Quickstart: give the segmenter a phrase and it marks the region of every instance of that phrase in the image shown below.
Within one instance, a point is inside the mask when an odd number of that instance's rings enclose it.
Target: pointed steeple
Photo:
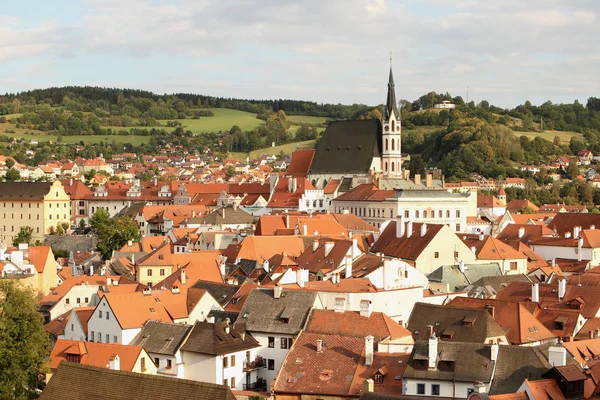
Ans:
[[[385,117],[388,118],[391,116],[392,109],[397,119],[399,115],[397,107],[397,103],[395,93],[395,87],[392,70],[392,57],[390,51],[390,69],[388,85],[388,89],[386,106],[385,111]]]

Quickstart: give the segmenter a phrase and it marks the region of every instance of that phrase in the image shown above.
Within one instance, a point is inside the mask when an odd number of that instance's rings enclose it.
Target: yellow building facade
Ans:
[[[70,217],[71,211],[70,198],[60,181],[53,182],[0,182],[0,216],[2,220],[0,224],[0,233],[4,242],[10,245],[22,227],[32,227],[32,242],[38,241],[43,242],[45,235],[56,229],[58,225],[66,224],[70,227]]]

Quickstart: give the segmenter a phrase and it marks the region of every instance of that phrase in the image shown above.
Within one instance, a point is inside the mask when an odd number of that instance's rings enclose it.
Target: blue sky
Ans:
[[[389,50],[394,52],[393,66],[398,98],[412,100],[431,90],[459,95],[477,101],[485,99],[502,107],[513,107],[529,99],[536,105],[551,99],[553,103],[580,101],[584,104],[589,96],[600,96],[600,82],[597,78],[600,60],[595,40],[600,34],[599,14],[600,4],[595,0],[503,0],[498,2],[474,0],[338,0],[316,1],[257,0],[252,2],[199,0],[60,0],[50,1],[31,0],[24,2],[6,2],[0,10],[0,93],[68,85],[90,85],[147,89],[160,93],[189,92],[240,98],[294,98],[320,102],[381,104],[385,99]]]

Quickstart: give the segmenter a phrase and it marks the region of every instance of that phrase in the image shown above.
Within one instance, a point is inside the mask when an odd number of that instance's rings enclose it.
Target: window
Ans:
[[[231,367],[235,367],[235,355],[232,355],[231,358]]]
[[[274,368],[275,360],[273,359],[268,359],[268,370],[274,370]]]
[[[165,272],[165,270],[164,269],[160,269],[160,276],[164,276]]]
[[[440,394],[440,385],[438,384],[432,384],[431,387],[431,395],[435,396],[439,396]]]
[[[90,340],[93,342],[95,338],[94,337],[94,331],[91,331],[91,336]]]
[[[109,313],[107,310],[106,315],[106,320],[109,320]]]
[[[105,335],[106,343],[110,343],[110,335],[108,334]]]
[[[417,384],[417,394],[425,395],[425,384]]]
[[[404,214],[405,218],[409,218],[409,210],[405,210]]]
[[[98,332],[98,342],[101,343],[102,337],[102,333],[100,332]]]
[[[443,213],[442,215],[443,212],[444,211],[440,210],[438,212],[438,217],[441,218],[443,217]]]
[[[167,360],[167,369],[171,369],[172,367],[172,360],[168,359]]]
[[[437,259],[439,258],[439,252],[435,252],[434,254],[434,258]]]
[[[223,385],[226,386],[230,385],[229,384],[228,379],[224,379],[223,381]]]
[[[287,349],[291,348],[292,343],[292,339],[290,338],[281,338],[281,349]]]
[[[103,314],[101,309],[99,312],[99,318],[102,319]]]
[[[113,343],[117,343],[118,341],[118,339],[116,335],[114,335],[113,338]]]
[[[155,363],[158,368],[159,366],[159,358],[157,357],[154,358],[154,363]]]
[[[228,357],[226,356],[224,356],[223,361],[223,368],[228,368]]]
[[[380,373],[376,373],[374,376],[374,382],[377,383],[382,383],[383,381],[383,375]]]
[[[74,324],[71,324],[71,331],[74,331]]]
[[[236,382],[235,377],[232,377],[231,380],[231,388],[235,388]]]
[[[420,212],[421,211],[417,210],[415,212],[415,218],[420,218]]]
[[[456,210],[456,218],[460,218],[460,210]]]
[[[80,304],[81,303],[80,298],[77,298],[77,304]]]
[[[65,303],[66,304],[68,304],[66,305],[70,304],[70,299],[68,298],[66,298]]]
[[[510,262],[510,270],[517,270],[517,262]]]
[[[85,299],[85,303],[89,303],[89,298],[87,297],[85,297],[84,301]]]
[[[446,218],[450,218],[450,210],[446,210]]]
[[[274,348],[275,346],[275,338],[273,337],[268,337],[268,347],[270,348]]]
[[[456,251],[454,253],[454,258],[457,259],[458,259],[459,255],[459,253],[460,252]]]
[[[152,271],[153,270],[149,269],[147,271],[147,276],[152,276]]]
[[[141,370],[142,372],[146,371],[146,366],[145,357],[142,357],[140,361]]]

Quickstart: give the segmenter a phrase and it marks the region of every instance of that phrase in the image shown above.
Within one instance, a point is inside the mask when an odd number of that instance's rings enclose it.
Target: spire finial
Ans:
[[[390,68],[392,65],[392,56],[393,54],[391,49],[389,52]]]

